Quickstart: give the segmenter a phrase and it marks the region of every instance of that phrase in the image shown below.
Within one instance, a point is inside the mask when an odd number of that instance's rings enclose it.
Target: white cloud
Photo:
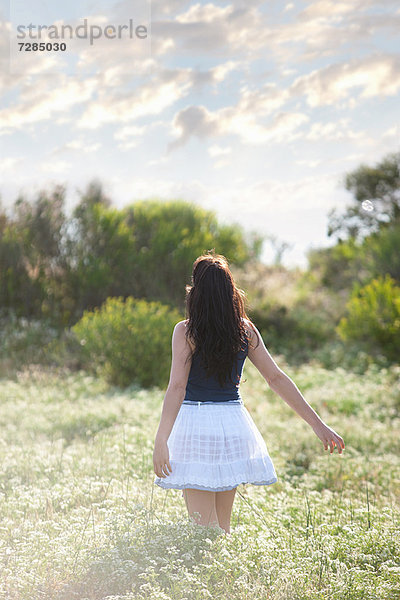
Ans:
[[[266,142],[287,142],[296,139],[299,134],[294,132],[304,123],[309,121],[309,117],[303,113],[289,112],[281,111],[273,117],[272,122],[267,125],[257,123],[254,117],[250,114],[246,115],[238,114],[225,121],[226,133],[232,131],[238,134],[244,142],[255,144],[262,144]]]
[[[242,58],[263,47],[264,53],[268,39],[268,35],[272,30],[263,14],[257,8],[249,3],[244,5],[236,6],[232,3],[224,7],[210,3],[203,5],[198,3],[169,19],[155,19],[152,26],[152,31],[156,40],[173,39],[176,51],[195,52],[199,51],[204,55],[222,58],[235,55]]]
[[[230,165],[230,163],[229,159],[221,159],[213,163],[213,168],[216,169],[220,169],[224,167],[226,167]]]
[[[76,105],[87,102],[91,97],[96,85],[95,78],[88,78],[83,81],[68,79],[65,75],[54,76],[50,79],[43,75],[35,80],[35,85],[28,79],[22,87],[17,104],[0,111],[0,132],[5,133],[10,130],[23,128],[28,125],[33,125],[40,121],[50,120],[57,114],[64,113]]]
[[[73,152],[80,151],[78,152],[90,153],[95,152],[101,147],[101,143],[89,143],[83,139],[75,139],[68,142],[61,146],[54,149],[50,154],[55,155],[61,154],[68,151]]]
[[[210,70],[211,72],[212,79],[217,82],[223,81],[230,72],[236,69],[240,66],[240,61],[228,61],[228,62],[220,64]]]
[[[168,162],[170,157],[164,156],[158,158],[150,160],[146,163],[146,166],[155,166],[162,165]]]
[[[238,105],[238,111],[245,112],[263,114],[268,114],[281,107],[290,96],[288,91],[278,89],[276,83],[266,83],[260,89],[251,90],[246,87],[242,88],[240,99]]]
[[[132,139],[132,140],[118,144],[118,148],[121,150],[126,151],[138,146],[139,144],[139,140],[135,139]]]
[[[99,90],[98,99],[90,103],[85,112],[78,121],[77,126],[82,129],[95,129],[106,123],[124,123],[138,119],[145,116],[159,114],[182,98],[186,96],[197,87],[209,83],[215,83],[223,81],[229,73],[237,67],[239,63],[235,61],[228,61],[203,72],[190,68],[175,69],[159,68],[150,80],[137,85],[132,91],[122,91],[118,88],[109,87]],[[124,70],[115,69],[106,71],[106,77],[109,81],[114,79],[117,85],[123,77]]]
[[[48,73],[53,70],[55,65],[60,63],[56,55],[50,55],[46,53],[36,53],[35,60],[31,61],[24,60],[24,54],[14,57],[12,61],[10,55],[9,40],[12,29],[10,23],[0,18],[0,92],[5,93],[10,90],[15,89],[29,77],[32,83],[33,78]]]
[[[319,159],[315,160],[310,160],[305,159],[303,160],[298,160],[297,159],[296,164],[310,168],[314,168],[321,164],[323,161]]]
[[[365,48],[376,48],[376,36],[380,34],[386,37],[397,36],[400,30],[400,21],[393,11],[393,7],[397,3],[393,0],[379,2],[375,0],[347,0],[343,1],[327,0],[310,2],[304,10],[294,16],[289,20],[277,23],[271,28],[261,15],[259,21],[256,27],[262,27],[261,37],[264,48],[267,47],[281,67],[285,68],[291,63],[299,64],[314,61],[320,63],[323,57],[338,56],[341,52],[345,56],[351,55],[356,57],[360,52],[364,54]],[[253,44],[252,50],[253,54],[258,50]]]
[[[358,10],[362,10],[366,4],[364,0],[349,0],[345,1],[329,0],[320,0],[315,2],[311,2],[308,7],[299,13],[299,16],[304,19],[312,19],[321,18],[325,19],[330,18],[333,16],[342,15],[350,13],[353,13]]]
[[[72,165],[71,163],[63,160],[56,161],[52,160],[47,162],[43,162],[40,166],[40,170],[46,173],[53,173],[58,175],[66,172]]]
[[[146,126],[138,126],[132,125],[121,128],[114,133],[114,138],[118,140],[126,141],[131,139],[134,136],[143,136],[147,130]]]
[[[234,9],[233,5],[229,5],[225,7],[220,7],[211,3],[202,5],[199,3],[191,6],[187,11],[178,15],[175,20],[180,23],[196,23],[200,22],[205,23],[211,23],[217,20],[225,19],[232,13]]]
[[[217,157],[223,155],[230,154],[232,150],[232,148],[231,147],[227,147],[223,148],[223,147],[216,145],[212,145],[212,146],[208,148],[208,153],[209,153],[211,157]]]
[[[356,88],[360,88],[359,99],[385,95],[393,95],[400,89],[400,57],[395,55],[376,55],[365,58],[354,60],[348,63],[337,63],[321,69],[317,69],[308,74],[298,77],[289,88],[292,95],[305,95],[308,103],[311,107],[329,104],[345,99],[351,94],[356,94]]]
[[[22,159],[17,157],[5,157],[7,158],[3,158],[0,162],[0,173],[4,175],[8,172],[12,172],[14,171],[16,166],[20,165],[22,163]]]
[[[283,105],[289,96],[289,91],[277,89],[276,84],[267,83],[259,90],[250,90],[247,86],[242,87],[240,98],[235,106],[226,106],[213,112],[208,110],[205,106],[189,106],[181,110],[175,115],[172,123],[175,140],[169,144],[169,151],[180,146],[188,141],[190,137],[195,136],[202,138],[225,135],[235,133],[245,142],[252,144],[258,144],[273,140],[281,141],[283,136],[294,139],[294,130],[310,119],[307,115],[297,112],[284,111],[274,114],[271,121],[266,124],[261,121],[263,117],[268,116]]]
[[[308,132],[303,134],[303,139],[314,141],[319,141],[323,139],[327,141],[338,140],[347,140],[360,141],[364,144],[368,142],[368,135],[363,131],[353,131],[350,126],[350,118],[343,118],[335,121],[325,122],[313,122]]]
[[[161,56],[166,52],[173,55],[191,52],[225,59],[238,57],[251,61],[257,58],[267,59],[272,56],[281,68],[287,68],[290,62],[300,63],[338,54],[342,49],[347,55],[350,47],[353,55],[364,50],[366,42],[373,48],[375,34],[398,35],[400,24],[398,17],[394,10],[397,3],[393,0],[320,0],[312,2],[296,15],[294,2],[287,3],[282,12],[288,17],[284,20],[272,23],[268,10],[260,10],[259,5],[269,3],[255,2],[238,3],[232,2],[224,7],[209,3],[202,5],[198,3],[188,7],[186,2],[176,3],[183,12],[167,17],[172,11],[154,10],[154,21],[152,30],[154,34],[154,55]],[[164,44],[166,40],[170,41],[170,48]],[[158,50],[161,44],[165,45],[164,50]]]
[[[260,108],[260,113],[254,112],[253,107],[254,102],[258,102],[253,96],[251,102],[241,102],[235,107],[226,107],[211,113],[205,106],[190,106],[178,112],[173,119],[173,126],[176,137],[174,141],[169,144],[168,150],[170,151],[184,144],[193,136],[203,138],[227,135],[233,133],[239,136],[243,142],[254,144],[260,144],[270,141],[278,142],[291,140],[297,137],[295,130],[309,120],[308,116],[302,113],[280,111],[276,114],[268,124],[257,121],[257,116],[263,112]],[[268,105],[265,112],[269,112]]]
[[[134,91],[118,92],[99,91],[99,99],[89,104],[77,124],[80,129],[95,129],[106,123],[113,122],[128,122],[144,116],[158,114],[189,92],[192,84],[190,70],[166,70],[158,74],[157,78],[150,82],[137,87]]]
[[[101,147],[101,143],[87,144],[82,140],[79,141],[73,141],[69,143],[66,144],[67,149],[77,150],[81,150],[86,153],[90,153],[95,152]]]
[[[382,135],[382,137],[394,137],[400,140],[400,125],[394,125],[394,126],[386,130]]]

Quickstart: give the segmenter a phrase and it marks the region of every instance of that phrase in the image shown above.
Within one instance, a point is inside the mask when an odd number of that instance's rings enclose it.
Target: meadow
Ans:
[[[230,536],[220,529],[200,526],[189,519],[180,490],[163,490],[153,483],[152,445],[159,421],[164,389],[143,390],[136,385],[121,389],[83,371],[30,365],[0,379],[0,599],[5,600],[178,600],[222,599],[321,600],[400,599],[400,426],[400,366],[380,369],[372,365],[361,375],[339,367],[329,371],[315,361],[296,367],[287,365],[283,357],[273,356],[325,422],[343,436],[346,447],[342,455],[327,452],[310,427],[269,387],[251,363],[246,361],[241,386],[243,400],[265,440],[279,479],[271,486],[239,485],[234,503]]]

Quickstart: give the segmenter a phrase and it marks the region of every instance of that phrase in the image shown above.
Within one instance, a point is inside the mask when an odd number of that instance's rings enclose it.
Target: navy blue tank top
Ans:
[[[232,400],[241,400],[239,389],[239,385],[244,363],[248,353],[248,341],[247,339],[244,346],[237,354],[237,360],[232,369],[232,383],[228,380],[222,388],[214,375],[207,376],[206,372],[201,363],[200,355],[195,353],[193,357],[186,388],[186,394],[184,400],[196,401],[197,402],[205,401],[209,402],[211,401],[218,402]]]

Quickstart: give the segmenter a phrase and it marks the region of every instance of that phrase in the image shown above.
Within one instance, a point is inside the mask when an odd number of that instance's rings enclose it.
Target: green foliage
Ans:
[[[41,282],[30,273],[27,263],[22,241],[18,234],[17,230],[10,224],[6,224],[0,232],[0,308],[8,310],[13,309],[15,313],[21,316],[31,316],[36,314],[44,293]]]
[[[54,294],[62,264],[62,237],[66,219],[63,210],[66,189],[62,186],[57,186],[49,192],[40,191],[34,203],[30,203],[20,195],[13,206],[13,216],[3,219],[3,227],[0,226],[0,307],[14,310],[20,316],[39,318],[43,316],[55,322],[57,314],[57,303]]]
[[[337,327],[338,334],[345,340],[357,340],[361,342],[372,351],[378,348],[391,359],[395,361],[399,359],[400,337],[400,288],[392,277],[387,274],[384,277],[380,276],[363,287],[358,284],[355,285],[347,305],[347,316],[343,317]]]
[[[68,267],[65,272],[65,281],[68,295],[73,298],[74,316],[81,315],[84,310],[89,310],[101,305],[107,297],[120,295],[127,296],[133,291],[137,277],[136,262],[133,231],[127,226],[121,213],[118,209],[105,206],[101,203],[88,200],[87,206],[81,202],[76,208],[71,222],[73,234],[69,234],[66,242],[67,250],[67,263]]]
[[[339,291],[350,289],[355,281],[362,285],[374,278],[386,273],[400,283],[400,223],[394,223],[365,237],[361,242],[357,242],[354,238],[350,238],[345,241],[340,241],[334,246],[327,248],[313,249],[308,251],[308,272],[313,273],[317,276],[321,285],[333,290]]]
[[[229,261],[241,266],[253,256],[253,252],[246,242],[240,225],[219,225],[215,213],[181,200],[171,201],[147,200],[137,202],[123,209],[124,220],[134,233],[134,246],[131,250],[135,256],[137,276],[134,281],[134,296],[154,300],[158,300],[183,309],[185,296],[184,291],[185,283],[189,283],[194,260],[201,254],[213,248],[217,253],[225,255]],[[257,252],[257,243],[252,246]]]
[[[10,217],[0,210],[0,307],[13,308],[20,316],[46,317],[56,326],[70,326],[80,318],[84,311],[99,306],[110,296],[136,297],[168,304],[179,309],[184,309],[185,284],[189,283],[193,261],[201,254],[214,248],[217,253],[224,254],[232,264],[242,265],[261,254],[261,241],[259,236],[251,234],[247,240],[240,225],[219,225],[215,213],[181,200],[164,201],[155,199],[135,202],[121,209],[116,208],[104,193],[100,182],[92,181],[80,195],[80,199],[68,219],[64,213],[65,187],[59,185],[49,192],[40,191],[32,203],[21,196],[16,200]]]
[[[122,386],[136,382],[144,387],[157,386],[163,387],[168,383],[171,360],[171,338],[174,325],[183,318],[178,311],[158,302],[149,302],[129,297],[125,300],[121,297],[110,297],[100,308],[96,307],[93,312],[85,311],[81,319],[72,328],[73,333],[83,346],[87,364],[92,366],[96,372],[102,373],[109,382]]]
[[[369,275],[369,279],[377,277],[387,272],[400,285],[400,223],[393,223],[390,226],[383,228],[378,232],[372,234],[363,240],[359,253],[365,270]]]
[[[318,272],[321,284],[335,290],[350,289],[355,281],[362,285],[367,284],[370,279],[386,273],[390,274],[395,280],[400,281],[400,153],[392,153],[383,158],[375,167],[361,165],[355,170],[344,177],[343,183],[348,191],[353,193],[353,201],[343,214],[337,214],[335,209],[329,213],[328,236],[336,235],[338,242],[334,247],[313,249],[308,252],[309,270]],[[362,203],[368,201],[367,205]]]
[[[47,346],[53,343],[58,334],[57,330],[53,328],[49,322],[44,319],[29,319],[17,315],[15,311],[11,310],[2,310],[0,313],[0,377],[5,376],[10,376],[16,372],[22,365],[31,364],[47,364],[46,350]]]
[[[350,288],[355,280],[359,281],[363,279],[370,278],[366,266],[365,258],[358,243],[352,237],[347,240],[338,242],[335,246],[326,248],[312,249],[307,252],[308,264],[308,271],[318,274],[321,285],[333,290],[341,290]]]
[[[343,215],[338,215],[335,209],[331,210],[329,214],[328,236],[335,235],[340,239],[351,237],[361,239],[366,235],[378,231],[391,223],[400,223],[400,152],[394,152],[387,155],[373,167],[362,164],[355,170],[345,175],[343,182],[347,190],[353,193],[353,201]],[[366,210],[363,204],[364,200],[371,203],[372,210]]]
[[[297,363],[306,361],[317,352],[319,348],[335,334],[333,323],[326,319],[326,314],[322,311],[314,309],[304,301],[298,301],[290,310],[284,305],[277,303],[270,303],[266,302],[253,309],[249,315],[259,330],[268,348],[274,351],[284,354],[288,362]]]
[[[390,366],[392,362],[380,349],[374,348],[372,351],[371,348],[366,349],[359,341],[342,340],[338,334],[337,338],[331,339],[324,343],[313,356],[310,361],[314,364],[318,364],[327,369],[334,369],[339,366],[347,370],[355,373],[362,374],[371,366],[386,368]]]

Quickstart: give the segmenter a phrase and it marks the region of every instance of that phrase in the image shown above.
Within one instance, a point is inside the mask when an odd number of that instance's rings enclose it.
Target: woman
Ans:
[[[172,338],[172,360],[169,384],[164,399],[161,417],[155,440],[153,456],[154,471],[157,476],[154,483],[165,489],[182,489],[189,515],[200,525],[219,526],[230,534],[230,519],[237,486],[241,483],[269,485],[277,481],[276,473],[265,442],[243,403],[239,390],[239,384],[246,355],[257,368],[272,389],[278,394],[308,423],[327,449],[332,453],[336,444],[340,454],[344,448],[344,441],[336,432],[325,424],[304,398],[292,380],[277,366],[264,344],[260,334],[245,312],[242,290],[236,287],[226,259],[222,255],[206,254],[197,258],[193,266],[192,285],[186,287],[186,319],[175,326]]]

